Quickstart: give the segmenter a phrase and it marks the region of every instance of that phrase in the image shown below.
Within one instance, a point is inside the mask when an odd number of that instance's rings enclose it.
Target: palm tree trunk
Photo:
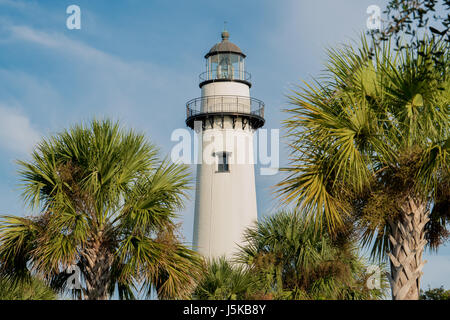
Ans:
[[[91,242],[90,248],[85,248],[82,255],[84,263],[84,272],[86,283],[86,298],[89,300],[107,300],[109,297],[109,284],[112,259],[112,255],[101,245],[100,241]]]
[[[422,269],[426,261],[422,260],[423,251],[427,241],[425,238],[425,225],[429,220],[427,206],[425,202],[409,196],[401,207],[402,213],[400,218],[395,221],[390,221],[391,233],[389,237],[391,245],[391,251],[389,255],[391,267],[391,273],[389,278],[391,286],[393,300],[419,300],[420,280],[423,273]]]

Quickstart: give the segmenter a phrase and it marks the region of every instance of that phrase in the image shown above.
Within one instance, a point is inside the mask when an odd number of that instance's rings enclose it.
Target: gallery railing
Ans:
[[[264,117],[264,102],[255,98],[240,96],[225,95],[223,96],[209,96],[196,98],[191,100],[186,103],[186,124],[193,129],[195,121],[201,121],[205,119],[212,119],[217,116],[221,117],[230,116],[234,119],[238,118],[247,119],[253,128],[259,128],[263,126],[265,122]]]
[[[264,102],[255,98],[240,96],[209,96],[196,98],[191,100],[186,103],[187,118],[200,114],[211,113],[227,113],[246,114],[258,116],[264,119]]]

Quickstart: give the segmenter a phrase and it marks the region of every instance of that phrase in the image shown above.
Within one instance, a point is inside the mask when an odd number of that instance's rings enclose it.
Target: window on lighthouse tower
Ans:
[[[219,152],[215,154],[218,158],[218,167],[217,172],[221,173],[222,172],[229,172],[229,153],[227,152]]]

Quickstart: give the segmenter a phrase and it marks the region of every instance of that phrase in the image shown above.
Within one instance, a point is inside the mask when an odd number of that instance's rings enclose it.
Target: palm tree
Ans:
[[[275,299],[349,299],[353,300],[366,299],[378,299],[383,297],[386,285],[385,277],[380,269],[379,279],[374,279],[380,285],[368,286],[371,276],[370,271],[362,258],[358,256],[356,247],[349,235],[342,235],[339,240],[330,238],[325,231],[321,233],[317,232],[312,224],[306,223],[305,217],[300,214],[282,211],[259,222],[255,227],[248,230],[245,236],[246,244],[241,250],[238,261],[249,265],[251,274],[258,275],[265,283],[265,289],[266,295],[270,295]]]
[[[329,51],[329,59],[324,76],[294,92],[289,98],[293,107],[286,111],[291,115],[285,122],[291,142],[292,154],[288,177],[278,185],[280,194],[284,200],[300,208],[319,225],[324,224],[333,232],[343,228],[345,220],[355,222],[361,228],[363,244],[374,244],[372,254],[380,258],[389,257],[391,269],[390,279],[393,299],[418,299],[423,265],[422,255],[426,244],[435,249],[447,236],[446,223],[450,217],[449,122],[450,82],[435,64],[441,65],[447,74],[449,69],[449,53],[444,44],[425,38],[422,47],[416,51],[410,48],[393,53],[388,42],[381,48],[369,49],[365,38],[360,49],[356,50],[349,46]],[[441,52],[438,60],[429,52]]]
[[[239,264],[233,264],[223,257],[209,261],[205,272],[193,294],[193,299],[208,300],[247,300],[256,298],[261,299],[265,297],[261,295],[263,287],[262,283],[258,276],[249,272],[245,265]]]
[[[40,208],[41,214],[31,217],[2,216],[0,224],[0,274],[14,281],[28,277],[30,272],[41,275],[52,287],[61,290],[73,287],[74,281],[68,270],[80,273],[82,287],[76,286],[72,291],[78,298],[93,299],[107,299],[117,290],[120,299],[133,298],[138,285],[148,296],[155,288],[159,298],[166,299],[188,297],[200,269],[201,261],[195,252],[188,249],[178,240],[174,223],[175,211],[182,207],[189,181],[186,167],[159,159],[156,147],[149,143],[142,134],[124,130],[116,123],[106,120],[91,122],[89,126],[78,125],[41,142],[33,153],[31,162],[19,161],[24,200],[34,208]]]
[[[29,282],[15,283],[11,281],[6,279],[0,278],[0,300],[56,300],[56,293],[41,280],[35,277],[32,277]]]

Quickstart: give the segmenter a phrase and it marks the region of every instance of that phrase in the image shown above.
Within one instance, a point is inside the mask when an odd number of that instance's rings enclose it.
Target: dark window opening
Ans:
[[[217,172],[229,172],[229,161],[228,156],[229,158],[229,153],[225,152],[219,152],[215,154],[218,156],[218,168]]]

